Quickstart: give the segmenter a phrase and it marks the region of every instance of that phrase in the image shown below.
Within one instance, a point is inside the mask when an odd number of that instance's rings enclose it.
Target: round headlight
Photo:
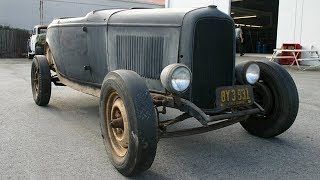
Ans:
[[[161,80],[162,85],[170,92],[179,94],[186,91],[189,87],[191,83],[191,73],[190,69],[186,66],[182,64],[177,64],[179,63],[175,64],[172,64],[167,66],[162,70],[160,78]]]
[[[246,80],[249,84],[253,84],[257,82],[259,80],[260,76],[260,69],[258,65],[254,63],[251,64],[247,67],[246,74],[245,73]]]

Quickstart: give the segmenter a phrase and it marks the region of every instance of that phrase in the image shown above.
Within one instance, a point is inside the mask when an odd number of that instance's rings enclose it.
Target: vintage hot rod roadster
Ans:
[[[294,122],[298,111],[299,101],[297,90],[293,80],[286,70],[277,64],[267,61],[243,62],[235,66],[235,46],[234,23],[231,17],[221,12],[214,6],[200,8],[172,9],[123,9],[99,10],[91,12],[84,17],[55,19],[48,27],[45,50],[45,55],[39,55],[34,57],[31,70],[31,82],[34,100],[37,105],[44,106],[48,104],[51,96],[51,84],[68,86],[76,90],[96,96],[100,98],[100,118],[102,136],[111,162],[119,172],[126,176],[130,176],[146,170],[150,167],[154,159],[159,139],[207,132],[228,126],[240,122],[244,129],[256,136],[267,138],[276,136],[287,130]],[[168,130],[169,126],[189,118],[193,118],[198,121],[200,126],[188,129]],[[182,112],[178,117],[166,120],[159,118],[159,114],[166,113],[167,108],[175,108]]]

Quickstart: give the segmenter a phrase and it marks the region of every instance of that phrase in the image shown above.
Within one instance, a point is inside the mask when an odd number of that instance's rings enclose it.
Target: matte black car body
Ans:
[[[268,138],[276,136],[287,130],[294,122],[298,111],[299,103],[298,93],[294,82],[289,73],[279,65],[268,61],[261,61],[243,62],[235,65],[235,44],[234,23],[231,17],[221,12],[214,6],[199,8],[173,9],[124,9],[102,10],[93,11],[84,17],[55,19],[48,27],[45,50],[45,56],[34,56],[31,71],[31,83],[34,100],[37,105],[44,106],[48,104],[51,96],[51,81],[56,85],[65,85],[82,92],[99,97],[100,122],[101,132],[110,160],[119,172],[126,176],[131,176],[148,169],[154,160],[159,138],[165,138],[202,133],[222,128],[239,122],[250,133],[259,137]],[[189,118],[194,118],[202,125],[192,128],[174,130],[167,128],[173,124],[183,121]],[[166,108],[174,108],[180,110],[182,114],[167,120],[161,119],[159,115],[167,112]],[[182,90],[172,89],[174,78],[187,82],[189,86]],[[184,68],[188,74],[179,79],[172,74],[179,68]]]
[[[209,109],[213,108],[215,87],[231,85],[235,82],[234,71],[235,56],[234,51],[234,24],[231,18],[213,6],[204,8],[188,9],[162,9],[104,10],[94,11],[82,18],[55,19],[48,28],[47,39],[48,46],[52,53],[59,75],[69,80],[82,85],[88,85],[99,89],[106,74],[111,71],[118,69],[126,69],[133,70],[146,79],[149,89],[165,92],[159,80],[161,70],[166,66],[173,63],[185,63],[193,72],[193,84],[191,89],[182,96],[191,100],[201,107]],[[208,101],[207,95],[202,97],[202,93],[208,93],[212,98]],[[208,49],[201,49],[200,44],[213,48]],[[222,40],[223,44],[214,43]],[[86,93],[93,94],[91,91]]]

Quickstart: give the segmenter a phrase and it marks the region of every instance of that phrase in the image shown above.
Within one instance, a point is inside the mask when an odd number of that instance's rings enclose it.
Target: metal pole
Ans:
[[[43,0],[40,0],[40,5],[39,9],[40,13],[40,23],[42,26],[43,22]]]

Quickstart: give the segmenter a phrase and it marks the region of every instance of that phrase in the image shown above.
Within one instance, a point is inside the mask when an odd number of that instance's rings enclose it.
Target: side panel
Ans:
[[[61,31],[60,38],[60,52],[62,56],[62,60],[64,63],[66,70],[66,74],[68,78],[76,80],[83,82],[92,82],[92,78],[90,69],[85,69],[84,66],[90,66],[89,61],[87,42],[87,32],[83,31],[83,26],[71,26],[60,26]]]
[[[55,65],[57,66],[58,70],[61,74],[66,75],[66,71],[64,63],[62,59],[62,55],[60,47],[60,31],[58,26],[56,26],[48,28],[46,39],[46,41],[48,44],[53,57],[55,61]]]
[[[161,91],[163,90],[160,80],[160,73],[164,67],[172,63],[176,63],[178,59],[178,50],[180,31],[180,27],[143,27],[121,26],[109,26],[108,31],[108,51],[109,57],[108,62],[110,71],[118,69],[124,69],[133,70],[146,79],[149,89]]]
[[[107,55],[107,27],[106,25],[102,25],[98,26],[89,25],[87,28],[87,32],[88,36],[87,40],[88,48],[89,63],[90,65],[93,82],[97,84],[102,84],[104,78],[108,72]]]

